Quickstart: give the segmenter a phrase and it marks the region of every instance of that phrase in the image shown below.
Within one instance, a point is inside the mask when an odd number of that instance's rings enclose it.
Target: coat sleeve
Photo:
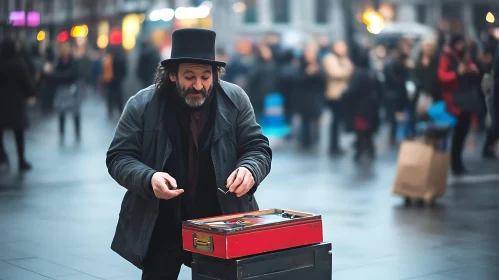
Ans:
[[[132,96],[127,103],[117,126],[114,137],[107,152],[106,164],[110,175],[116,182],[130,191],[140,195],[145,198],[155,198],[151,183],[151,178],[156,171],[143,163],[139,160],[143,149],[142,143],[143,125],[140,113],[137,107],[136,96]]]
[[[451,62],[449,58],[445,55],[441,57],[438,70],[438,78],[441,84],[446,85],[456,83],[458,78],[457,73],[450,70],[450,66]]]
[[[29,73],[29,69],[27,63],[26,64],[23,60],[21,64],[20,62],[19,72],[22,85],[24,87],[24,91],[25,97],[32,97],[36,95],[36,92],[34,82]]]
[[[78,66],[76,61],[72,61],[69,68],[67,69],[61,70],[55,69],[53,73],[50,76],[55,82],[60,83],[70,82],[74,82],[77,80],[78,76]]]
[[[236,122],[237,158],[238,156],[237,168],[244,167],[248,169],[252,174],[255,181],[255,185],[249,192],[250,195],[254,194],[257,188],[269,173],[271,168],[272,151],[271,150],[268,139],[263,135],[261,127],[256,121],[255,115],[248,96],[240,89],[242,92],[241,103]]]

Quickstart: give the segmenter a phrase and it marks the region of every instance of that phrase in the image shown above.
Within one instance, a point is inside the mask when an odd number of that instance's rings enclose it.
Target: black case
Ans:
[[[330,243],[322,243],[315,245],[300,247],[258,255],[250,256],[237,259],[226,260],[199,254],[193,254],[192,270],[192,280],[241,280],[245,279],[258,280],[308,280],[332,280],[332,257],[331,250],[332,248]]]

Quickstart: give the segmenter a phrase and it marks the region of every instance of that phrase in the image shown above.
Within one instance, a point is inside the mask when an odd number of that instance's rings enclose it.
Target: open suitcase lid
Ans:
[[[264,210],[216,217],[192,220],[184,221],[182,226],[204,230],[225,233],[231,233],[249,230],[255,230],[266,227],[306,222],[310,220],[320,220],[321,216],[319,215],[294,211],[281,209],[270,209],[268,210]]]

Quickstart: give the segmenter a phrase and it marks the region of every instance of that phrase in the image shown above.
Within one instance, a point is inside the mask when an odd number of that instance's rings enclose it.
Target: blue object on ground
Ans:
[[[284,99],[282,93],[271,93],[265,98],[264,103],[264,114],[262,124],[262,128],[264,135],[278,137],[284,137],[288,135],[290,131],[289,127],[286,123],[284,113]]]
[[[435,124],[440,125],[447,125],[453,127],[455,126],[457,122],[456,118],[446,111],[446,106],[444,102],[442,101],[438,101],[428,108],[428,114]]]

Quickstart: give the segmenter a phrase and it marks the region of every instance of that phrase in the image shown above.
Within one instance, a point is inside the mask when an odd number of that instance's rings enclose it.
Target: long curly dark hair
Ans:
[[[176,84],[170,80],[170,75],[172,72],[176,76],[178,76],[179,64],[173,64],[166,67],[160,64],[157,69],[154,81],[157,90],[165,91],[172,90],[176,90]],[[213,66],[213,87],[216,87],[220,82],[220,78],[224,72],[224,68],[219,66]]]

